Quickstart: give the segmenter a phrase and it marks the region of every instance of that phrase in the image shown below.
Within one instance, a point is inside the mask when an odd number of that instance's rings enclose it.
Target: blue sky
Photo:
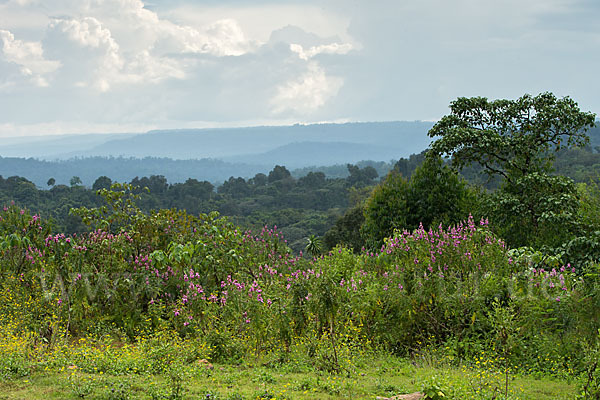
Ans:
[[[447,112],[450,101],[460,96],[483,96],[491,98],[512,98],[547,91],[574,98],[583,110],[600,113],[600,2],[593,0],[479,0],[363,1],[359,0],[303,1],[213,0],[198,1],[168,0],[0,0],[0,136],[100,132],[136,132],[159,128],[179,128],[304,123],[330,121],[437,120]]]

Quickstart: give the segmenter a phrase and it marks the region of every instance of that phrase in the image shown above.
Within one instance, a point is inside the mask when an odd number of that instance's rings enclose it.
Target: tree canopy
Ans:
[[[486,172],[491,175],[500,175],[509,182],[533,172],[548,172],[554,159],[554,153],[564,148],[586,145],[589,140],[585,132],[595,124],[595,114],[581,111],[576,102],[568,97],[558,99],[551,93],[546,92],[533,97],[527,94],[516,100],[489,100],[483,97],[466,98],[462,96],[450,104],[451,113],[443,117],[429,132],[429,136],[437,139],[431,146],[431,151],[436,154],[451,156],[454,164],[460,168],[474,162],[484,167]]]
[[[366,244],[371,248],[378,248],[382,243],[384,238],[388,237],[393,233],[395,229],[401,229],[405,227],[408,207],[407,206],[407,200],[409,189],[408,181],[398,172],[392,169],[383,182],[375,188],[365,203],[364,211],[365,221],[360,229],[363,236],[366,240]]]
[[[475,193],[468,187],[466,182],[452,169],[443,163],[442,159],[438,156],[429,156],[420,166],[416,168],[409,180],[405,179],[400,172],[395,169],[389,173],[382,183],[375,188],[364,204],[364,222],[361,228],[362,234],[368,247],[377,249],[383,242],[384,238],[392,236],[395,229],[412,231],[422,224],[425,229],[429,229],[433,224],[443,224],[448,225],[457,223],[468,217],[470,211],[475,202]]]

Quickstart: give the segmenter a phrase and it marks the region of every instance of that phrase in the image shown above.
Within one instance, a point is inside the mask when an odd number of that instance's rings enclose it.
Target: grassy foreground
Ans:
[[[262,359],[236,365],[199,362],[176,368],[164,374],[140,374],[132,370],[119,375],[83,372],[75,365],[47,371],[34,367],[28,376],[2,381],[0,385],[0,399],[131,399],[336,399],[340,398],[357,399],[370,399],[420,391],[424,388],[439,388],[445,394],[445,398],[470,399],[504,398],[505,382],[502,374],[479,364],[473,366],[452,367],[429,361],[413,361],[383,356],[357,362],[357,369],[351,373],[333,374],[311,371],[310,366],[300,362],[290,361],[280,364],[274,364]],[[547,377],[523,376],[516,374],[509,377],[508,399],[571,399],[576,397],[578,387],[572,382]]]

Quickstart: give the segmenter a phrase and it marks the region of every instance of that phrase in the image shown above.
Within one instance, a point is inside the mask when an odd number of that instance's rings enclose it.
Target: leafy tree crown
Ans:
[[[575,101],[568,97],[558,99],[551,93],[546,92],[535,96],[525,95],[516,100],[489,100],[483,97],[466,98],[462,96],[450,104],[451,113],[443,117],[429,132],[429,136],[433,138],[440,137],[430,145],[433,153],[451,156],[454,164],[460,168],[474,162],[483,166],[489,175],[502,175],[508,182],[533,172],[549,172],[554,158],[554,152],[574,146],[582,146],[588,143],[589,139],[585,133],[588,129],[594,126],[595,114],[581,111]]]

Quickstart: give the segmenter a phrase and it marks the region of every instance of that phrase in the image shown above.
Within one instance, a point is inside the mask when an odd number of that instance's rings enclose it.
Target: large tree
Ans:
[[[580,111],[576,102],[568,97],[558,99],[552,93],[543,93],[536,96],[526,95],[516,100],[489,100],[481,97],[471,98],[459,98],[450,104],[451,113],[443,118],[430,130],[429,135],[438,139],[431,144],[431,154],[451,156],[453,164],[461,168],[472,163],[480,164],[490,176],[500,176],[503,180],[499,190],[491,197],[489,213],[498,225],[497,230],[513,246],[531,245],[539,247],[546,245],[554,248],[578,233],[576,217],[577,199],[574,185],[569,179],[551,175],[555,153],[561,149],[586,145],[589,139],[585,133],[596,122],[594,113]]]
[[[466,98],[462,97],[452,102],[450,106],[451,113],[439,120],[429,132],[429,136],[437,139],[431,146],[431,152],[452,157],[453,164],[460,168],[473,162],[480,164],[491,175],[501,175],[508,183],[534,172],[546,173],[550,171],[555,152],[563,148],[586,145],[588,141],[585,131],[594,126],[595,114],[581,111],[576,102],[568,97],[559,99],[550,93],[543,93],[536,96],[526,95],[516,100],[489,100],[483,97]]]

